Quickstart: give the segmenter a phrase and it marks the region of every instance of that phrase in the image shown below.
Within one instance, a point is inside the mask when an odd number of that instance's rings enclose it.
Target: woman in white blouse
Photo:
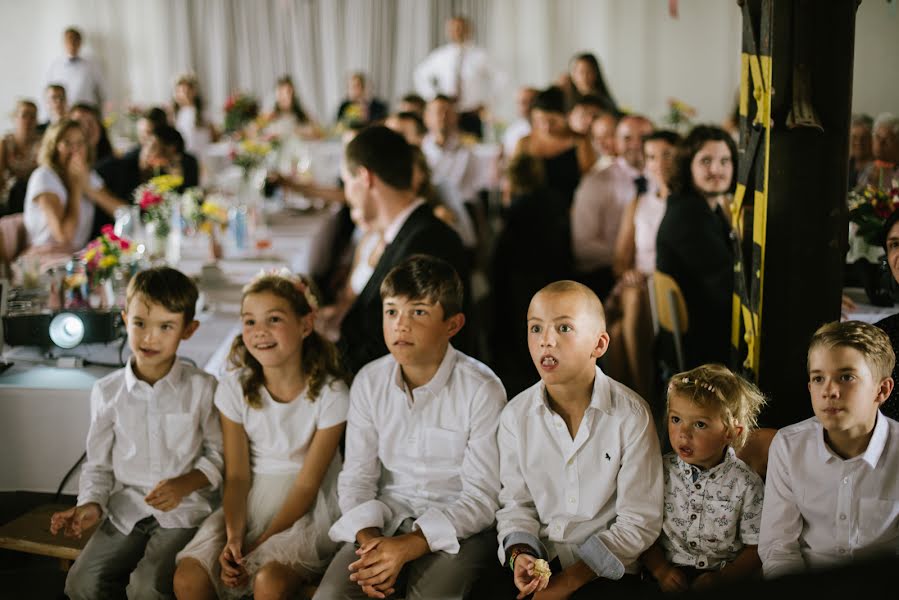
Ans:
[[[184,139],[186,151],[201,159],[205,154],[207,147],[217,139],[217,133],[209,122],[204,110],[198,82],[195,76],[188,74],[179,77],[175,84],[173,104],[173,122],[175,127]]]
[[[25,198],[24,219],[29,249],[51,249],[68,252],[84,248],[90,237],[95,211],[98,207],[111,215],[123,203],[109,194],[103,186],[103,181],[90,167],[93,160],[93,152],[88,143],[84,131],[76,121],[64,119],[49,128],[44,137],[39,154],[39,167],[30,175]]]

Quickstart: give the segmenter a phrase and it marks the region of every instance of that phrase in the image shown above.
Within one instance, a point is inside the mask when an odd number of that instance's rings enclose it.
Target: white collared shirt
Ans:
[[[422,531],[432,552],[443,551],[454,555],[459,549],[458,539],[465,539],[491,526],[498,505],[499,471],[496,429],[506,397],[502,383],[488,367],[449,346],[438,370],[427,384],[407,391],[399,366],[391,354],[367,364],[357,375],[351,388],[346,443],[346,459],[338,483],[339,504],[343,515],[330,529],[331,540],[353,542],[358,531],[372,527],[380,528],[384,535],[393,535],[406,518],[415,518],[414,527]]]
[[[473,152],[461,142],[457,134],[450,135],[442,147],[438,144],[434,135],[429,133],[424,136],[421,144],[421,148],[432,171],[431,181],[436,186],[448,186],[461,196],[463,202],[472,202],[476,200],[477,193],[480,187],[485,187],[478,180],[478,170],[475,162],[476,158]]]
[[[723,461],[710,469],[703,470],[685,463],[675,452],[663,456],[664,476],[664,520],[660,541],[668,561],[676,565],[706,570],[717,570],[734,560],[746,545],[757,545],[759,533],[764,492],[764,484],[759,476],[737,457],[733,449],[728,447]]]
[[[218,414],[213,405],[216,382],[214,377],[199,369],[176,360],[168,374],[152,386],[138,379],[132,370],[131,363],[99,380],[93,386],[91,398],[91,422],[87,439],[87,458],[80,477],[78,505],[97,502],[119,531],[127,535],[138,521],[152,515],[164,529],[197,527],[212,510],[222,478],[222,436]],[[168,512],[158,511],[143,499],[160,481],[187,474],[195,468],[206,476],[210,485],[183,498],[179,506]]]
[[[91,59],[80,56],[74,59],[67,56],[63,56],[54,60],[47,72],[45,84],[58,84],[63,86],[66,92],[67,105],[72,106],[78,103],[87,103],[93,105],[99,110],[103,111],[103,102],[106,97],[104,80],[101,72],[96,62]]]
[[[485,50],[470,43],[461,44],[449,43],[435,49],[417,66],[413,74],[416,91],[427,100],[432,100],[438,93],[453,97],[459,96],[456,109],[462,112],[471,111],[483,106],[490,105],[498,86],[499,76],[492,65]],[[462,90],[460,94],[457,88],[457,74],[461,75]]]
[[[389,244],[393,242],[405,223],[414,211],[420,206],[424,204],[424,200],[420,198],[416,198],[408,207],[398,214],[388,226],[384,229],[384,238],[385,244]]]
[[[582,179],[575,193],[571,210],[572,244],[576,266],[579,270],[587,272],[602,268],[611,267],[618,235],[622,219],[627,207],[637,196],[637,188],[634,180],[644,174],[629,165],[623,158],[619,157],[611,165],[601,170],[591,169]]]
[[[765,577],[773,577],[811,567],[824,567],[878,553],[899,554],[899,423],[878,413],[872,436],[864,453],[846,461],[834,453],[824,441],[824,430],[819,420],[814,417],[780,430],[773,439],[770,449],[759,548]]]
[[[505,548],[518,543],[528,544],[544,559],[558,556],[564,569],[581,559],[599,576],[613,579],[638,571],[637,559],[658,538],[662,524],[663,478],[661,453],[652,417],[646,402],[628,388],[607,376],[597,367],[591,400],[573,440],[562,418],[548,406],[544,384],[539,382],[514,398],[503,411],[498,434],[500,452],[501,508],[496,514],[500,557],[503,562]]]

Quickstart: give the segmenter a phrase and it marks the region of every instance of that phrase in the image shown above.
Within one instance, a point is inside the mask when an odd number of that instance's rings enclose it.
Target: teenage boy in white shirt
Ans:
[[[766,579],[812,568],[824,568],[881,554],[896,556],[899,551],[899,435],[899,423],[884,416],[878,409],[890,395],[894,385],[891,375],[896,358],[888,336],[876,326],[856,321],[834,322],[820,327],[812,338],[808,352],[809,390],[815,416],[780,430],[771,443],[758,550]]]
[[[595,363],[607,350],[609,341],[601,302],[589,288],[573,281],[559,281],[544,288],[533,297],[527,315],[529,351],[542,380],[513,399],[503,411],[499,431],[501,493],[497,522],[500,561],[509,567],[520,598],[539,591],[538,598],[592,598],[605,591],[626,593],[640,588],[638,557],[657,539],[662,526],[663,472],[658,440],[649,407],[637,394],[604,374]],[[543,573],[538,559],[550,561],[551,575]]]
[[[164,267],[141,271],[129,282],[124,316],[132,357],[126,366],[97,381],[91,393],[91,423],[87,440],[87,460],[82,470],[77,506],[51,516],[51,533],[78,537],[103,519],[66,578],[65,593],[72,600],[120,597],[140,598],[172,597],[176,553],[189,541],[204,518],[211,513],[216,498],[213,492],[222,481],[222,438],[218,416],[213,404],[215,377],[177,360],[176,352],[181,341],[190,338],[200,324],[193,318],[198,294],[195,284],[181,272]]]
[[[414,255],[389,272],[380,289],[383,302],[383,334],[390,354],[366,365],[355,377],[350,393],[345,462],[337,484],[342,516],[330,530],[332,540],[346,542],[325,573],[315,598],[326,600],[349,598],[384,598],[402,590],[406,599],[464,599],[496,549],[492,526],[498,505],[499,473],[496,428],[506,398],[502,383],[488,367],[451,347],[450,340],[464,325],[462,282],[448,262],[431,256]]]

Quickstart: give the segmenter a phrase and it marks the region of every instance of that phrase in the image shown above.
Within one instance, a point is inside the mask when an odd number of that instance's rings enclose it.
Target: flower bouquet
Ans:
[[[229,97],[224,104],[224,129],[226,133],[232,133],[240,130],[243,126],[257,117],[258,111],[258,106],[255,98],[246,94],[238,93]]]
[[[674,130],[681,132],[688,130],[692,125],[692,120],[696,115],[696,109],[680,100],[675,98],[669,98],[667,102],[668,106],[668,111],[662,120]]]
[[[82,252],[80,258],[85,267],[85,276],[90,285],[91,293],[90,303],[92,307],[109,308],[115,304],[115,296],[113,283],[118,269],[125,264],[127,258],[133,253],[133,244],[128,240],[115,235],[112,225],[105,225],[101,230],[101,235],[90,242]]]
[[[883,260],[884,251],[882,245],[881,234],[884,223],[899,206],[899,182],[893,181],[889,187],[869,185],[849,193],[849,218],[850,222],[849,249],[846,260],[849,264],[858,263],[856,270],[861,272],[862,282],[872,303],[876,305],[893,305],[889,290],[892,278]]]
[[[134,197],[142,212],[142,220],[145,225],[147,250],[150,256],[157,256],[164,247],[163,243],[167,238],[171,230],[172,193],[183,184],[183,177],[175,175],[161,175],[155,177],[135,190]]]
[[[213,195],[206,196],[200,188],[190,188],[182,196],[181,210],[185,225],[194,231],[203,233],[209,236],[210,246],[210,257],[213,262],[222,257],[222,248],[217,235],[223,233],[228,225],[228,208]]]

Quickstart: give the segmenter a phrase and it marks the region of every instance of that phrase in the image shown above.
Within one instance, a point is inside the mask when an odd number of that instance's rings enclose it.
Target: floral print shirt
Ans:
[[[723,462],[707,471],[683,462],[675,453],[666,454],[663,459],[664,475],[664,519],[660,542],[665,552],[667,560],[673,564],[705,570],[718,570],[733,560],[746,545],[758,545],[765,483],[746,463],[737,458],[732,448],[728,448]]]

